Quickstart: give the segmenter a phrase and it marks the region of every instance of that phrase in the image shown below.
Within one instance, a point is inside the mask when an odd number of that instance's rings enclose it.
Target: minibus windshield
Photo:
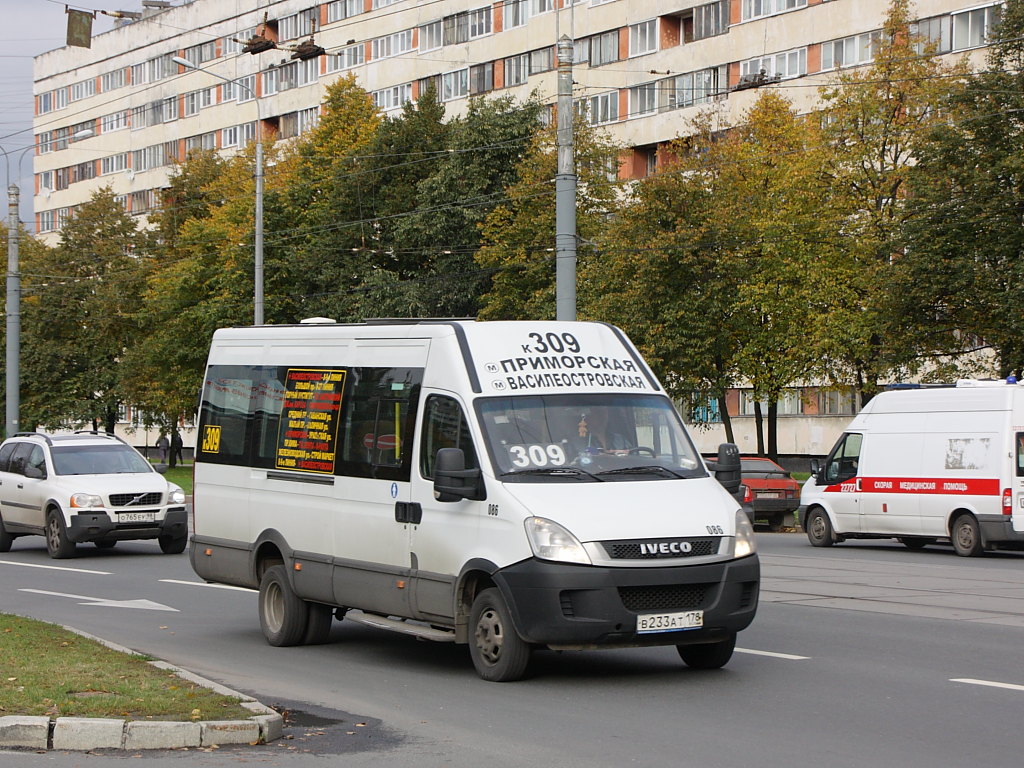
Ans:
[[[497,476],[505,482],[582,482],[656,480],[703,477],[707,474],[699,457],[669,400],[662,396],[618,393],[521,396],[481,399],[476,403],[488,450]]]

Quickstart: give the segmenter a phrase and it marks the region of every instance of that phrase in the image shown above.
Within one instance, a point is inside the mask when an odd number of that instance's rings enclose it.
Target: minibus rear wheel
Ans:
[[[514,627],[510,613],[498,588],[489,588],[482,591],[474,600],[470,616],[470,630],[474,633],[469,643],[471,657],[478,674],[482,679],[495,682],[507,682],[521,679],[525,673],[530,659],[531,646],[520,638]]]
[[[308,618],[308,604],[296,595],[290,585],[283,565],[274,565],[265,571],[261,580],[258,600],[260,624],[266,639],[270,645],[280,647],[300,644],[306,634]]]

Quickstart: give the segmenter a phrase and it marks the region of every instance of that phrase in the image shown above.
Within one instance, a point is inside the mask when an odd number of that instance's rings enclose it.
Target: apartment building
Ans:
[[[260,134],[265,141],[290,139],[315,125],[326,85],[338,77],[352,72],[384,113],[400,109],[433,82],[450,115],[462,113],[471,96],[506,93],[521,99],[534,92],[551,105],[556,101],[556,41],[566,35],[574,42],[574,97],[593,123],[602,125],[628,148],[619,170],[624,178],[642,177],[656,168],[659,146],[683,133],[698,110],[712,108],[725,124],[736,121],[764,87],[781,89],[800,109],[810,110],[819,90],[839,69],[870,63],[889,0],[386,0],[174,0],[174,7],[144,9],[141,18],[94,37],[91,49],[64,47],[35,58],[35,229],[44,239],[54,242],[62,225],[97,188],[109,186],[132,215],[144,217],[160,204],[160,193],[175,165],[197,147],[233,153]],[[998,18],[1000,3],[965,0],[919,0],[914,8],[918,32],[949,56],[968,52],[980,66],[989,29]],[[783,452],[825,452],[857,407],[847,395],[810,388],[784,403]],[[696,433],[702,449],[711,450],[723,436],[713,413],[703,416],[710,429]],[[753,404],[737,389],[729,410],[740,421],[753,415]],[[312,36],[325,53],[302,59],[292,50]],[[257,35],[268,41],[257,54],[242,50]],[[199,71],[174,62],[175,56],[193,63]],[[736,427],[751,442],[750,424]]]
[[[110,186],[133,215],[144,216],[158,205],[172,167],[196,147],[234,152],[261,133],[264,140],[289,139],[316,124],[326,84],[351,71],[383,112],[398,110],[433,81],[450,114],[459,114],[471,96],[494,93],[524,98],[533,91],[552,104],[556,97],[556,40],[565,35],[574,41],[574,97],[595,124],[601,124],[630,148],[620,168],[624,177],[643,177],[655,167],[659,145],[680,135],[697,110],[713,105],[725,121],[734,120],[752,103],[759,87],[781,88],[798,106],[810,108],[819,87],[839,68],[869,63],[888,1],[884,0],[526,0],[194,0],[171,7],[144,9],[141,18],[94,37],[91,48],[63,47],[35,58],[35,230],[52,243],[65,220],[99,187]],[[981,49],[1000,5],[969,0],[921,0],[916,7],[920,31],[949,53]],[[290,50],[312,35],[325,54],[301,60]],[[276,45],[253,55],[243,46],[257,34]],[[181,57],[201,68],[198,72],[172,61]]]

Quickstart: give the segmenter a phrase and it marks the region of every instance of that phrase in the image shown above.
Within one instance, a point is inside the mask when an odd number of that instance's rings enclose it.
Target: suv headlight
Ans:
[[[753,554],[756,550],[756,544],[753,527],[746,513],[742,508],[736,511],[736,534],[734,544],[734,556],[737,558],[747,556]]]
[[[172,504],[181,504],[185,503],[185,493],[180,487],[172,487],[168,495],[168,501]]]
[[[576,563],[590,565],[591,561],[589,556],[577,538],[562,526],[548,519],[537,517],[531,517],[525,520],[526,534],[534,554],[537,558],[554,561]]]
[[[104,505],[101,497],[95,494],[81,493],[76,493],[71,496],[70,505],[73,508],[88,508],[103,507]]]

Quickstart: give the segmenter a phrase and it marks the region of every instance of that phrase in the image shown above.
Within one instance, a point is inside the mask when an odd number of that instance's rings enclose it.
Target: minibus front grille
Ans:
[[[633,612],[668,611],[693,610],[704,607],[707,589],[705,584],[686,584],[682,585],[648,586],[644,587],[620,587],[618,591],[623,604],[626,609]]]
[[[610,559],[623,560],[666,559],[705,556],[718,554],[721,539],[714,537],[701,537],[699,538],[673,539],[670,543],[660,539],[614,541],[600,542]]]

